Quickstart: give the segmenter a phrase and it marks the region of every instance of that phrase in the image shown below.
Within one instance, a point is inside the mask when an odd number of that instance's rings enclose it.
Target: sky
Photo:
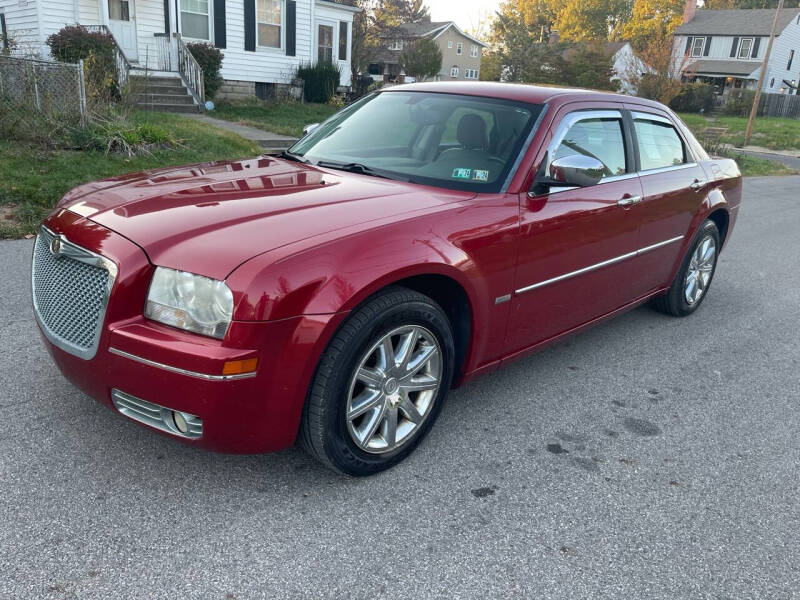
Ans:
[[[475,30],[481,21],[486,19],[495,12],[501,0],[429,0],[425,3],[430,7],[432,21],[454,21],[463,30]]]

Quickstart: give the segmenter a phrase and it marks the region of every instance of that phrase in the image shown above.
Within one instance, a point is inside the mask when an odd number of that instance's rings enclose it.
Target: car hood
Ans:
[[[334,170],[264,156],[247,160],[204,164],[144,172],[87,184],[68,193],[58,205],[119,233],[140,246],[147,254],[152,263],[223,279],[243,262],[256,255],[294,242],[340,229],[472,197],[473,193],[451,191]]]

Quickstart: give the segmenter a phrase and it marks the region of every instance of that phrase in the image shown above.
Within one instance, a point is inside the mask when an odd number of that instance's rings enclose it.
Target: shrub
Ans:
[[[114,48],[115,44],[112,36],[107,33],[91,31],[82,26],[66,26],[56,33],[49,36],[46,41],[54,58],[59,62],[76,63],[93,55],[97,57],[110,57],[113,61]]]
[[[678,112],[708,112],[713,109],[714,101],[713,89],[711,85],[705,83],[698,82],[694,83],[685,83],[678,94],[669,103],[670,108]]]
[[[338,66],[328,62],[321,62],[313,65],[305,64],[300,66],[297,71],[296,76],[304,81],[304,97],[307,102],[328,103],[335,93],[340,81],[340,70]]]
[[[71,140],[73,148],[84,150],[99,150],[107,153],[120,153],[131,157],[142,153],[146,154],[157,148],[173,147],[179,145],[179,141],[174,138],[165,128],[149,123],[131,123],[123,117],[117,115],[102,121],[98,120],[94,121],[84,128],[77,128],[73,130]]]
[[[745,117],[749,115],[753,104],[755,91],[751,90],[737,89],[731,90],[724,108],[724,112],[729,115]]]
[[[220,72],[221,67],[224,56],[222,52],[212,44],[203,42],[187,43],[187,46],[191,53],[202,69],[204,83],[205,95],[207,99],[212,99],[223,82]]]

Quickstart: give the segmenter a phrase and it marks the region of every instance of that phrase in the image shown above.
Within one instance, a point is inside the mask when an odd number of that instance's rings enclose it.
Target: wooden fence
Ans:
[[[792,118],[796,118],[800,119],[800,96],[796,95],[778,94],[762,94],[760,99],[758,115],[764,116]]]

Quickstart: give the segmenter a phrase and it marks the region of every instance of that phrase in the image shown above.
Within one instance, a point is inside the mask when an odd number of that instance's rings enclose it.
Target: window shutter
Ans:
[[[348,24],[344,21],[339,21],[339,53],[338,60],[343,61],[347,60],[348,38]]]
[[[752,49],[751,58],[757,58],[759,49],[760,41],[760,37],[755,37]]]
[[[732,43],[732,45],[730,53],[730,57],[736,57],[738,47],[739,37],[734,37]]]
[[[256,48],[256,17],[255,0],[244,0],[244,50],[254,52]]]
[[[685,56],[689,56],[692,44],[693,39],[690,35],[687,39],[685,50]]]
[[[712,37],[713,36],[707,36],[705,40],[705,46],[703,54],[705,56],[709,56]]]
[[[213,7],[214,33],[214,45],[218,48],[226,48],[226,23],[225,0],[214,0]]]
[[[288,56],[296,56],[296,0],[287,0],[286,5],[286,50],[285,54]]]
[[[170,17],[169,4],[169,0],[163,0],[163,4],[164,22],[165,26],[164,33],[170,34]]]

